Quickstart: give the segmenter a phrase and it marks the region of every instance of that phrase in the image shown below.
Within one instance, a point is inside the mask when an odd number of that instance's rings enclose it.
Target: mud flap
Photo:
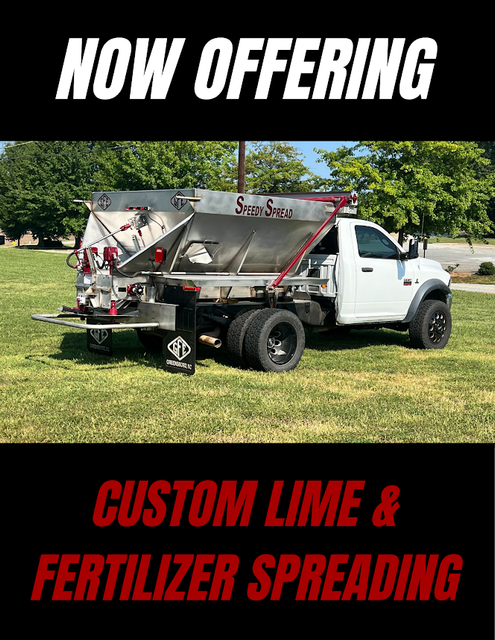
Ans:
[[[177,304],[175,331],[169,331],[165,334],[163,342],[164,368],[170,372],[191,375],[195,374],[196,350],[196,303],[199,293],[199,288],[179,287],[165,287],[164,297],[169,304]]]
[[[112,329],[106,329],[103,324],[98,324],[92,319],[88,319],[87,324],[92,327],[86,330],[87,338],[87,347],[90,352],[108,356],[112,356]]]

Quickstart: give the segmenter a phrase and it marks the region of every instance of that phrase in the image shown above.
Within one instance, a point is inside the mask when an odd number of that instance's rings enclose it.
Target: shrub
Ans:
[[[495,265],[491,262],[484,262],[482,263],[481,263],[478,271],[478,275],[495,275]]]

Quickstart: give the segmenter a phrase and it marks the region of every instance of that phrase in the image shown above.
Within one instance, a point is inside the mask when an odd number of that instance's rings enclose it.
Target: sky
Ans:
[[[335,141],[288,141],[289,144],[295,147],[303,154],[304,158],[301,158],[303,162],[309,170],[318,175],[322,175],[324,178],[328,170],[325,164],[316,162],[318,155],[313,149],[323,149],[326,151],[333,151],[342,146],[351,146],[353,142]]]

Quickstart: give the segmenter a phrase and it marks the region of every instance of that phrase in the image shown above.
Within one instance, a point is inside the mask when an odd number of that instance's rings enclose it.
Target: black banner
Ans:
[[[7,620],[13,608],[22,610],[25,631],[46,626],[58,632],[77,619],[77,628],[87,632],[94,627],[94,614],[111,621],[114,633],[178,618],[190,634],[218,625],[235,632],[241,629],[267,637],[270,632],[291,633],[323,627],[333,633],[347,628],[354,637],[379,626],[381,638],[404,637],[405,631],[433,639],[442,634],[454,639],[463,638],[476,610],[476,629],[484,629],[480,637],[493,637],[493,448],[489,446],[233,445],[190,445],[145,446],[88,445],[43,448],[43,460],[33,485],[32,478],[1,464],[6,497],[4,513],[9,529],[8,551],[4,557],[3,602]],[[41,455],[39,447],[16,445],[0,451],[20,468],[22,458]]]

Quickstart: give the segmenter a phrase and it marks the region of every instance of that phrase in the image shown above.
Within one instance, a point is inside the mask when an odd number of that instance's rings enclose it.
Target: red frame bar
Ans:
[[[346,196],[341,196],[339,204],[328,218],[305,244],[303,247],[293,259],[290,263],[277,277],[269,286],[268,289],[271,290],[275,289],[281,282],[293,267],[304,254],[309,247],[333,218],[334,218],[338,211],[350,201]],[[322,198],[319,200],[333,201],[337,200],[336,196],[335,197]],[[313,199],[319,199],[318,197]]]

